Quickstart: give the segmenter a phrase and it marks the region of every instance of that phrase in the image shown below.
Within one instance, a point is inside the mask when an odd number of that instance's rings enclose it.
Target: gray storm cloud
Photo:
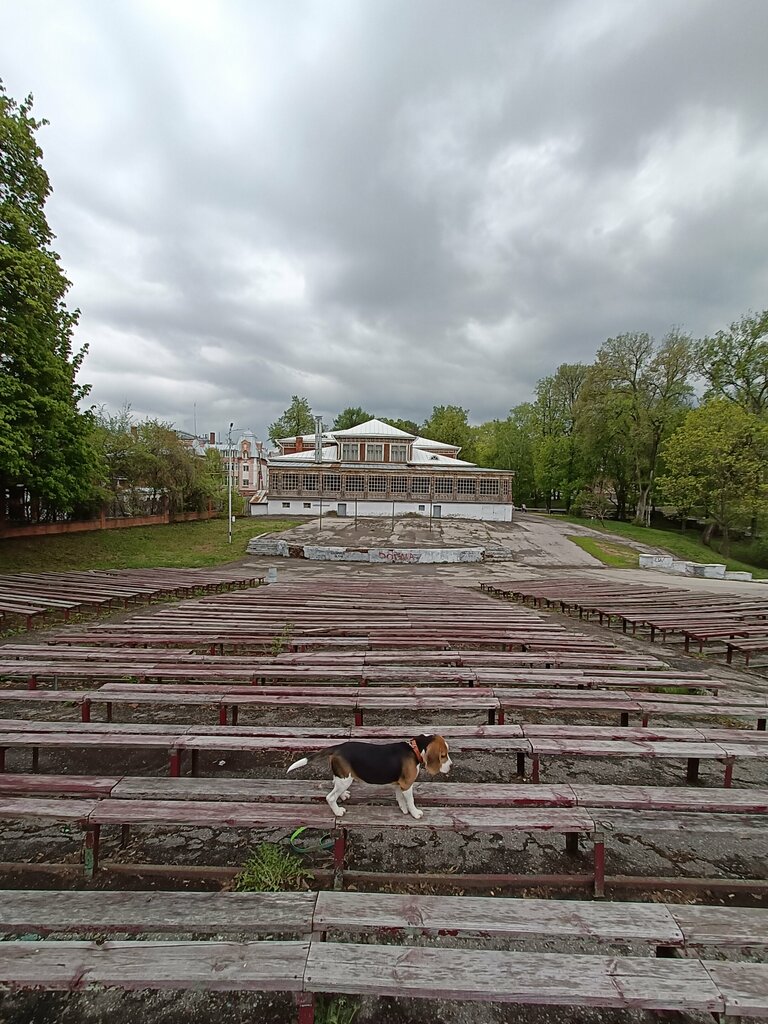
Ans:
[[[642,4],[613,0],[419,0],[294,2],[99,0],[0,2],[5,31],[0,41],[0,73],[16,98],[34,92],[37,114],[52,121],[40,134],[54,190],[48,213],[72,288],[70,302],[83,310],[77,340],[91,347],[80,378],[93,383],[92,401],[191,426],[222,431],[231,419],[262,434],[297,392],[328,418],[346,405],[362,405],[373,413],[422,419],[434,404],[461,403],[476,422],[505,414],[562,361],[590,360],[605,337],[631,329],[661,334],[673,323],[701,335],[767,303],[768,73],[762,49],[768,34],[768,5],[761,0],[650,0]]]

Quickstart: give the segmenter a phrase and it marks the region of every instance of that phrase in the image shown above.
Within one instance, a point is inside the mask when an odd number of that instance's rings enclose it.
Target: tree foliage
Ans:
[[[270,439],[275,443],[278,439],[311,433],[315,431],[315,420],[307,398],[293,395],[290,405],[276,421],[270,425],[268,432]]]
[[[331,430],[347,430],[352,428],[373,418],[372,414],[367,412],[361,407],[348,407],[337,415],[332,426]]]
[[[67,310],[64,299],[70,286],[51,247],[54,237],[46,219],[45,204],[51,189],[35,134],[45,122],[33,118],[31,96],[19,104],[7,95],[0,81],[0,515],[37,520],[52,519],[90,510],[95,500],[100,468],[92,447],[93,416],[77,408],[90,389],[75,382],[85,351],[72,354],[72,336],[79,314]]]
[[[697,352],[698,368],[708,385],[708,397],[721,397],[736,402],[749,412],[759,415],[768,414],[768,309],[758,314],[748,312],[724,331],[718,331],[713,337],[704,339],[699,343]]]
[[[426,438],[461,447],[460,457],[468,461],[473,461],[475,436],[472,428],[468,422],[468,411],[458,406],[433,406],[432,415],[424,422],[421,432]]]
[[[209,501],[221,506],[225,489],[225,475],[219,453],[210,449],[203,459],[186,447],[170,424],[151,419],[139,422],[135,421],[128,406],[114,416],[101,411],[97,419],[95,440],[104,468],[103,498],[113,515],[157,514],[167,508],[171,512],[204,510]]]
[[[384,422],[398,429],[416,436],[420,435],[421,429],[415,421],[406,419],[378,417]]]
[[[723,536],[723,553],[727,555],[731,530],[768,516],[768,422],[734,403],[721,399],[711,401],[689,413],[684,422],[666,442],[664,452],[666,471],[659,479],[659,485],[667,500],[685,513],[696,507],[706,508],[711,522],[719,527]]]

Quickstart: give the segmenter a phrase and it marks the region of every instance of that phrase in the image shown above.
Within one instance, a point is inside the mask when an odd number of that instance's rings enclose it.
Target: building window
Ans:
[[[390,489],[392,493],[406,493],[408,489],[408,478],[404,476],[395,476],[391,478],[390,485]]]
[[[318,487],[318,475],[313,473],[311,474],[308,473],[303,475],[302,480],[302,486],[305,491],[317,491]]]
[[[346,492],[359,492],[364,490],[364,478],[359,475],[346,475],[344,485]]]
[[[502,492],[505,497],[510,495],[510,480],[505,478],[502,482],[502,487],[503,491]]]
[[[423,512],[426,510],[426,506],[423,504],[419,504],[418,506],[418,510],[421,512]]]
[[[282,484],[283,491],[294,491],[299,489],[299,474],[287,472],[283,473]]]
[[[470,495],[475,495],[476,491],[476,479],[463,479],[459,478],[457,481],[457,494]]]
[[[311,502],[303,502],[303,508],[308,509],[312,508],[311,507]]]
[[[383,462],[383,444],[379,443],[366,443],[366,461],[373,462]]]
[[[338,492],[341,488],[341,478],[339,474],[323,474],[322,481],[323,490],[327,492]]]
[[[407,459],[407,445],[403,444],[392,444],[390,447],[390,461],[404,463]]]
[[[382,476],[368,476],[368,488],[369,492],[381,493],[385,493],[387,489],[386,477]]]
[[[360,445],[357,443],[342,443],[342,461],[359,461],[360,457]]]
[[[412,493],[417,493],[428,494],[430,490],[430,478],[425,476],[413,476],[411,488]]]
[[[435,494],[450,495],[453,493],[453,479],[446,479],[436,478],[434,481],[434,488]]]
[[[291,506],[291,503],[287,501],[283,501],[281,504],[282,508],[288,508],[288,510]]]
[[[479,491],[480,495],[499,496],[499,481],[491,479],[481,479],[479,483]]]

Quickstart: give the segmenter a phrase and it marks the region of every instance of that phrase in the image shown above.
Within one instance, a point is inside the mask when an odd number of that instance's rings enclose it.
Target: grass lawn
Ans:
[[[567,516],[558,516],[558,519],[588,527],[610,538],[610,546],[623,548],[624,558],[630,549],[625,546],[613,544],[613,539],[626,538],[652,548],[659,548],[678,558],[703,563],[725,563],[729,571],[752,571],[754,578],[768,578],[768,570],[756,567],[731,558],[725,558],[711,548],[704,546],[695,535],[688,535],[673,531],[667,531],[641,527],[634,524],[611,520],[602,525],[596,520]],[[606,564],[621,567],[638,567],[637,552],[633,553],[633,565],[620,566],[617,562],[609,561],[595,549],[591,549],[584,544],[585,538],[570,537],[574,542]],[[622,552],[616,552],[616,557],[621,557]]]
[[[228,543],[227,521],[225,517],[205,521],[26,538],[0,540],[0,572],[60,572],[71,570],[166,567],[183,568],[211,566],[237,561],[246,556],[247,544],[252,537],[272,531],[281,531],[300,521],[269,518],[238,518],[232,525],[232,545]]]
[[[573,535],[568,535],[567,539],[606,565],[616,568],[638,568],[638,554],[637,550],[613,541]]]

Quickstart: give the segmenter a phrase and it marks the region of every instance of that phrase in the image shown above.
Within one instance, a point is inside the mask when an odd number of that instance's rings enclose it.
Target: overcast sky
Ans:
[[[768,304],[768,1],[757,0],[0,0],[0,75],[15,98],[34,92],[37,113],[52,122],[39,133],[54,191],[47,210],[82,319],[76,341],[91,346],[79,380],[92,383],[91,401],[174,422],[179,428],[225,432],[230,420],[261,435],[297,392],[329,421],[347,404],[422,421],[435,404],[460,403],[475,423],[504,415],[562,362],[590,361],[605,338],[634,329],[661,335],[673,324],[703,335]]]

